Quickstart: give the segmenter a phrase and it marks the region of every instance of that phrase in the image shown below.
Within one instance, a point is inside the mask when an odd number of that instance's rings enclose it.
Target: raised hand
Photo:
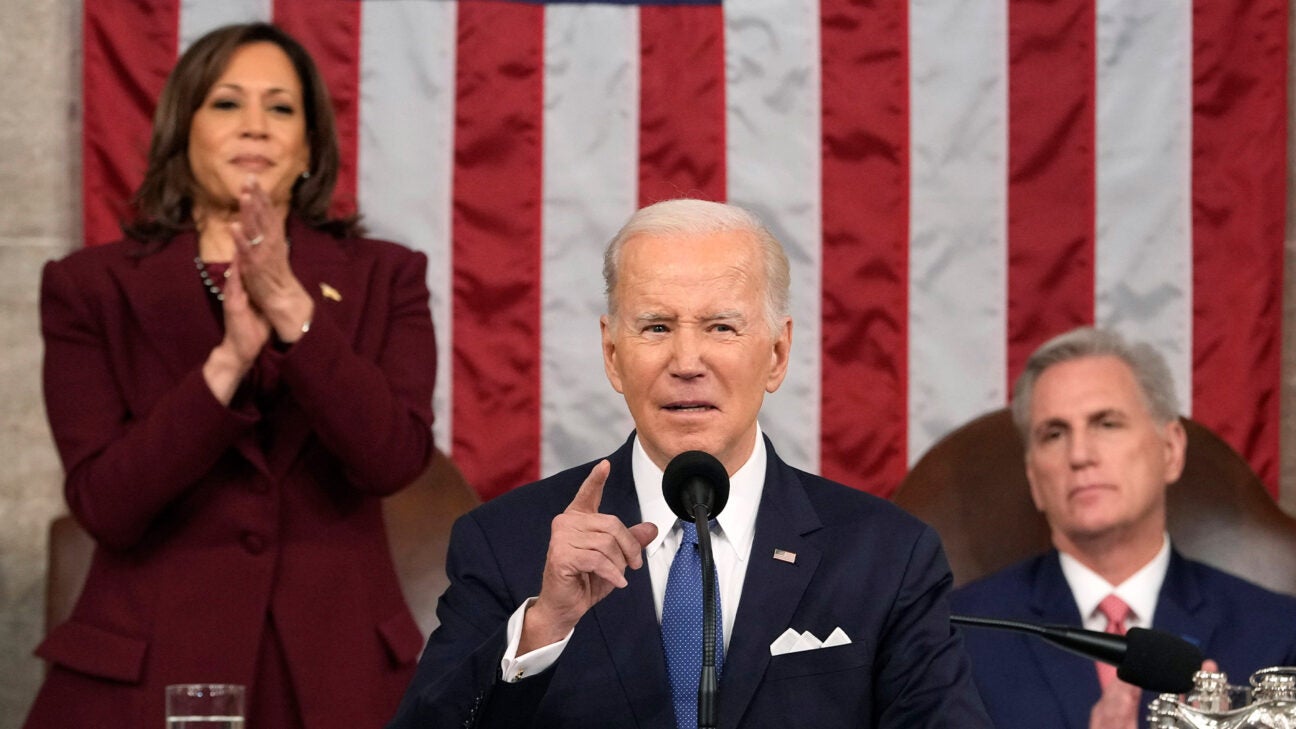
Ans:
[[[617,517],[597,512],[611,464],[604,459],[594,467],[565,511],[553,519],[541,590],[537,600],[526,612],[518,654],[562,640],[588,610],[613,590],[628,584],[624,574],[627,567],[638,570],[643,564],[643,549],[657,534],[657,526],[645,522],[627,528]]]
[[[314,303],[293,272],[289,262],[290,243],[285,236],[285,223],[274,210],[267,195],[253,176],[249,176],[240,194],[238,218],[228,226],[242,264],[243,284],[253,305],[264,314],[280,340],[290,343],[300,338],[313,315]]]
[[[261,350],[269,339],[270,324],[251,303],[242,283],[240,256],[236,254],[230,265],[230,275],[225,281],[223,292],[224,337],[219,345],[212,351],[204,365],[203,372],[204,378],[217,400],[228,405],[244,375],[250,370]]]
[[[1113,680],[1105,687],[1099,701],[1092,707],[1089,725],[1090,729],[1136,729],[1142,690],[1137,687],[1119,680]]]

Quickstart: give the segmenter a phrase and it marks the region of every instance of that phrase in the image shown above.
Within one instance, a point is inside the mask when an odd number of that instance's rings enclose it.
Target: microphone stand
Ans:
[[[1087,658],[1119,667],[1126,656],[1126,639],[1116,635],[1058,625],[1039,625],[999,619],[956,615],[951,615],[950,623],[1033,634],[1054,645]]]
[[[701,672],[698,687],[698,729],[714,729],[717,725],[718,681],[716,667],[716,622],[715,571],[709,527],[707,506],[698,503],[694,508],[694,520],[697,531],[701,567],[703,578],[702,590],[703,604],[703,654]]]

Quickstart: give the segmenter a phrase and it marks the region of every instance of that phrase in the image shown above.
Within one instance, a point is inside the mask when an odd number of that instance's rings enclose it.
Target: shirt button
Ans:
[[[266,546],[266,542],[264,537],[253,532],[245,531],[240,536],[240,541],[245,550],[251,554],[258,555],[264,551]]]

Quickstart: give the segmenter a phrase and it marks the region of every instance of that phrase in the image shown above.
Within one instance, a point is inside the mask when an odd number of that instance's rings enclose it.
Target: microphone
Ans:
[[[693,522],[696,526],[703,582],[703,656],[698,688],[698,727],[710,729],[717,726],[718,682],[715,665],[716,622],[714,565],[708,521],[719,514],[727,502],[730,483],[725,467],[711,454],[697,450],[680,453],[669,462],[664,472],[662,482],[663,495],[672,512],[681,519]]]
[[[664,471],[662,485],[663,495],[672,512],[681,519],[695,521],[696,506],[701,506],[705,508],[704,521],[716,517],[726,505],[729,491],[729,477],[723,465],[712,454],[695,450],[681,453],[671,460]]]
[[[1059,647],[1086,658],[1117,666],[1117,676],[1123,681],[1157,693],[1187,694],[1194,688],[1194,674],[1199,671],[1204,658],[1198,647],[1172,634],[1154,629],[1131,628],[1124,636],[1059,625],[1041,625],[1008,620],[955,615],[951,615],[951,623],[1034,634]]]

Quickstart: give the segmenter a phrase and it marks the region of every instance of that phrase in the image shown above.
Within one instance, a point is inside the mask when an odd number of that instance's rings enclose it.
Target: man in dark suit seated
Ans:
[[[756,422],[764,394],[779,388],[787,368],[792,329],[788,308],[788,263],[780,244],[750,213],[730,205],[679,199],[641,209],[615,237],[604,257],[609,312],[601,319],[605,371],[613,387],[624,396],[637,429],[614,454],[502,495],[458,520],[452,532],[448,561],[450,585],[437,607],[441,625],[432,636],[391,728],[469,726],[534,727],[696,727],[701,608],[686,611],[696,635],[678,651],[663,649],[681,616],[671,606],[689,586],[675,572],[696,558],[696,548],[662,498],[663,467],[684,450],[703,450],[718,458],[731,478],[730,496],[713,529],[720,616],[718,724],[722,727],[988,727],[960,640],[948,623],[947,595],[952,577],[934,531],[882,500],[790,467],[782,462]],[[684,669],[676,657],[697,659]]]
[[[1180,477],[1186,442],[1169,369],[1161,356],[1147,344],[1129,344],[1113,333],[1084,327],[1045,342],[1030,358],[1015,386],[1012,411],[1025,442],[1027,472],[1034,504],[1046,517],[1055,549],[960,588],[951,598],[955,612],[1120,632],[1132,627],[1155,627],[1193,642],[1236,683],[1244,683],[1257,668],[1296,663],[1296,599],[1271,592],[1180,555],[1171,546],[1166,529],[1166,488]],[[1025,727],[1134,728],[1152,697],[1114,677],[1114,670],[1062,651],[1031,636],[972,630],[965,636],[979,690],[999,729]]]

